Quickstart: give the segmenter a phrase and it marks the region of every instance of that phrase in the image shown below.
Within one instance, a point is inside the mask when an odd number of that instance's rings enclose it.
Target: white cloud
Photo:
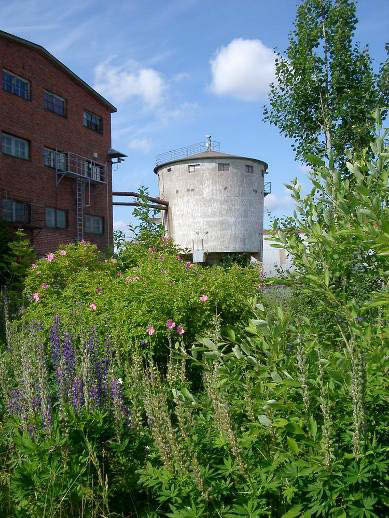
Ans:
[[[114,230],[119,230],[126,231],[128,228],[128,223],[125,222],[121,220],[114,220],[113,225]]]
[[[174,75],[172,79],[175,82],[179,82],[187,80],[189,80],[191,76],[190,75],[190,74],[186,72],[182,72]]]
[[[275,55],[272,49],[265,46],[261,41],[256,39],[252,40],[239,38],[233,40],[226,46],[218,50],[215,57],[210,61],[212,76],[211,90],[218,95],[228,95],[246,101],[256,101],[265,97],[268,91],[270,83],[275,80]]]
[[[287,190],[284,194],[279,195],[272,193],[266,196],[264,203],[265,209],[272,211],[290,211],[294,204],[294,202]]]
[[[143,152],[143,153],[147,153],[151,150],[152,144],[151,140],[147,138],[134,138],[129,141],[128,146],[130,149]]]
[[[158,71],[152,68],[141,68],[133,63],[120,67],[116,67],[106,62],[98,65],[95,69],[95,81],[94,88],[103,95],[112,100],[119,103],[125,102],[135,97],[140,98],[148,107],[152,108],[157,106],[162,103],[166,86],[166,82]]]
[[[304,174],[309,175],[310,172],[312,172],[312,167],[310,165],[304,164],[299,163],[298,166],[299,171],[303,172]]]

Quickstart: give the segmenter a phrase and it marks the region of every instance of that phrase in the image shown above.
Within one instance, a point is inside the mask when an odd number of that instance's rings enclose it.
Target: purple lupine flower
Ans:
[[[34,425],[33,424],[29,424],[28,427],[28,432],[30,436],[31,439],[34,439],[36,434],[36,429]]]
[[[122,392],[122,384],[123,382],[121,378],[114,379],[114,377],[111,381],[111,399],[113,406],[116,419],[123,419],[123,417],[125,421],[129,426],[130,420],[130,413],[128,407],[124,404]]]
[[[42,398],[41,399],[40,387],[38,387],[34,396],[32,399],[32,407],[33,411],[36,411],[41,408]]]
[[[83,387],[83,383],[81,379],[77,376],[74,380],[73,387],[73,406],[75,411],[78,412],[83,405],[84,403]]]
[[[8,411],[10,415],[16,416],[20,416],[22,412],[23,405],[21,392],[20,389],[15,389],[11,390],[10,395],[8,401]]]
[[[72,378],[74,372],[75,364],[75,356],[71,337],[67,332],[64,337],[63,346],[63,356],[65,363],[66,373],[69,378]]]
[[[54,368],[56,368],[58,364],[59,359],[61,350],[61,345],[59,335],[59,318],[57,315],[54,320],[54,323],[50,330],[50,345],[52,361]]]
[[[47,404],[46,407],[43,412],[42,418],[43,426],[47,429],[51,427],[52,420],[51,409],[50,404]]]
[[[99,393],[99,389],[97,384],[95,384],[91,386],[89,390],[89,394],[90,404],[91,402],[94,406],[98,406],[100,402]]]

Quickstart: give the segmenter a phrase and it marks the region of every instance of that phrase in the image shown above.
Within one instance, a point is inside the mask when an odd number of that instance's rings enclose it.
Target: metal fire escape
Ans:
[[[56,175],[56,183],[57,187],[65,176],[75,178],[76,182],[76,240],[81,242],[84,238],[84,208],[90,204],[91,184],[106,184],[106,164],[102,164],[82,156],[72,153],[66,153],[55,151],[53,167],[55,167]],[[86,204],[86,186],[88,186],[89,202]]]
[[[76,182],[76,230],[77,232],[76,237],[77,241],[82,241],[84,237],[84,216],[85,194],[85,183],[83,179],[77,177]]]

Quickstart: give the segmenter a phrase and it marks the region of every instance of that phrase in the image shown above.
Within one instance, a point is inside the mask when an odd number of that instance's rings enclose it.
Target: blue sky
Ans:
[[[280,135],[278,129],[261,122],[262,107],[266,100],[266,91],[273,72],[273,49],[284,50],[288,44],[288,33],[292,29],[296,8],[296,0],[110,0],[56,0],[15,0],[7,3],[3,0],[0,4],[0,28],[44,46],[76,73],[99,91],[119,109],[112,117],[112,146],[127,154],[128,158],[114,174],[114,190],[135,190],[141,185],[148,186],[152,194],[157,194],[158,190],[153,170],[156,155],[165,151],[203,141],[206,134],[221,142],[221,151],[255,157],[268,162],[273,192],[265,201],[273,216],[291,213],[292,205],[283,185],[296,176],[306,184],[306,171],[295,160],[289,141]],[[355,39],[363,45],[368,44],[376,69],[385,57],[384,45],[389,35],[389,0],[360,0],[358,8],[359,23]],[[131,216],[126,208],[115,208],[114,216],[116,228],[124,228]]]

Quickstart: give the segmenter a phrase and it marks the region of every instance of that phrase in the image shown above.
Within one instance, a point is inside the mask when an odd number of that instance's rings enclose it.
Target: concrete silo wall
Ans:
[[[169,202],[168,225],[170,235],[179,246],[193,250],[203,250],[209,253],[238,252],[249,252],[259,255],[261,248],[261,238],[263,227],[263,208],[264,194],[263,165],[257,161],[244,158],[216,159],[192,159],[160,167],[158,171],[160,196]],[[219,171],[218,164],[229,164],[229,170]],[[254,172],[248,172],[246,166],[252,166]],[[191,173],[189,165],[195,166]]]

